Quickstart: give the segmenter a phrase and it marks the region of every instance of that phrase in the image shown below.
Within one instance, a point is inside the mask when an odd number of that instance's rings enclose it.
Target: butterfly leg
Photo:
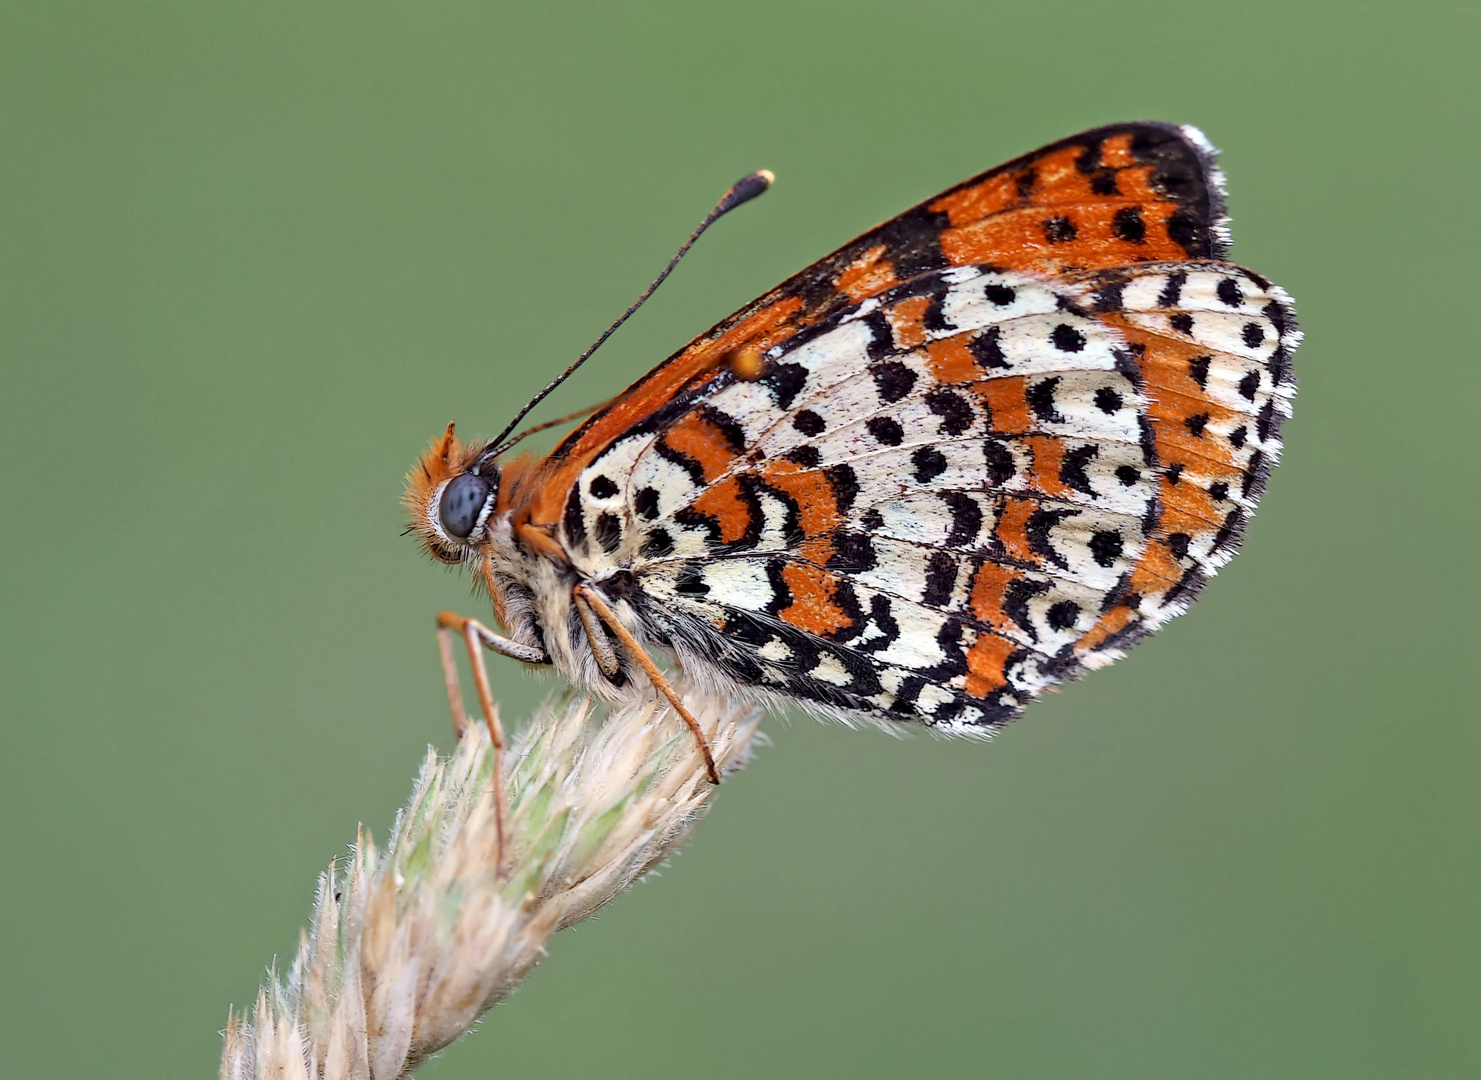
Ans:
[[[478,621],[445,611],[438,614],[438,640],[455,731],[460,738],[466,732],[467,718],[463,706],[456,663],[454,636],[461,637],[468,653],[476,690],[492,745],[496,834],[500,864],[503,858],[505,801],[502,761],[505,739],[497,708],[493,701],[486,667],[482,653],[483,647],[530,662],[546,660],[541,651],[496,634]]]
[[[616,676],[620,669],[619,659],[600,623],[597,616],[578,590],[574,595],[575,606],[600,669],[610,678]]]
[[[614,634],[649,678],[653,685],[671,704],[686,724],[700,748],[711,784],[719,785],[720,777],[710,746],[698,721],[680,699],[671,684],[634,636],[621,622],[606,601],[594,590],[579,584],[573,591],[580,612],[582,605],[588,606]],[[586,623],[589,637],[594,628]],[[601,663],[601,652],[598,650],[598,662]]]

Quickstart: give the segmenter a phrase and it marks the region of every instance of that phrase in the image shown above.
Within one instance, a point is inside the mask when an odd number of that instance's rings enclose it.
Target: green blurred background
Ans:
[[[76,3],[0,7],[0,482],[6,516],[0,574],[0,1074],[12,1076],[213,1076],[227,1004],[249,1001],[270,958],[292,954],[317,874],[364,821],[383,836],[427,742],[451,743],[431,628],[439,607],[474,610],[464,581],[425,562],[399,533],[401,475],[448,418],[487,435],[633,297],[727,184],[757,166],[777,171],[776,189],[708,235],[671,284],[542,415],[600,400],[730,310],[878,220],[977,171],[1078,129],[1131,117],[1197,122],[1226,153],[1238,258],[1293,291],[1308,335],[1287,451],[1246,547],[1193,612],[1120,664],[1050,696],[992,746],[952,745],[782,721],[673,866],[584,926],[563,933],[521,993],[424,1071],[437,1080],[493,1076],[1463,1077],[1481,1075],[1476,656],[1477,441],[1478,11],[1474,4],[914,3],[910,4]],[[516,716],[545,692],[505,662],[496,688]]]

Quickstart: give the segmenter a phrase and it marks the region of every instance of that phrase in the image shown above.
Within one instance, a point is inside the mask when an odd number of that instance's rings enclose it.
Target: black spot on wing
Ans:
[[[759,540],[765,521],[760,502],[758,488],[759,482],[754,473],[742,473],[737,476],[738,484],[737,496],[746,506],[746,529],[742,535],[729,543],[724,542],[722,530],[716,519],[699,511],[692,505],[683,507],[673,514],[674,521],[682,527],[705,531],[709,545],[718,552],[733,552],[752,549]],[[788,520],[795,520],[795,506],[784,493],[769,492],[776,495],[790,511]]]
[[[1031,513],[1025,526],[1025,530],[1031,550],[1061,569],[1068,569],[1068,564],[1061,554],[1053,547],[1050,538],[1051,530],[1064,520],[1078,515],[1078,511],[1041,509]]]
[[[1262,451],[1257,449],[1252,452],[1249,463],[1245,471],[1241,487],[1243,498],[1257,498],[1262,492],[1268,479],[1270,469],[1270,465]]]
[[[967,549],[976,543],[983,523],[983,514],[977,500],[962,492],[948,492],[941,495],[951,514],[952,524],[944,543],[947,548],[961,550]]]
[[[587,536],[579,488],[573,485],[570,492],[563,515],[563,525],[568,543],[575,549],[582,550],[586,548]]]
[[[751,518],[756,524],[756,531],[759,539],[759,528],[766,519],[760,510],[759,496],[762,491],[782,505],[783,511],[780,527],[783,543],[789,548],[795,549],[807,539],[807,535],[801,524],[800,507],[795,497],[784,489],[768,484],[753,474],[743,474],[746,484],[755,485],[752,489],[757,495],[756,509]]]
[[[1048,582],[1019,578],[1011,581],[1004,593],[1003,610],[1035,643],[1039,640],[1038,629],[1034,626],[1028,604],[1032,599],[1047,592],[1051,587]]]
[[[1165,308],[1176,307],[1180,301],[1182,288],[1187,281],[1187,272],[1180,270],[1172,273],[1167,278],[1157,300],[1158,305]]]
[[[1138,598],[1130,592],[1132,576],[1130,570],[1121,574],[1117,581],[1103,599],[1100,609],[1102,613],[1110,610],[1118,604],[1135,608],[1139,602]]]
[[[647,520],[656,520],[660,513],[660,503],[658,490],[650,486],[642,488],[636,493],[634,501],[635,508],[638,514]]]
[[[826,427],[825,421],[819,414],[810,409],[804,409],[797,413],[793,418],[792,422],[794,427],[805,436],[812,437],[822,433]]]
[[[939,685],[967,672],[968,666],[963,641],[965,626],[961,617],[948,614],[936,636],[936,643],[943,655],[943,660],[923,670],[925,675],[931,682]]]
[[[1000,345],[1001,331],[998,325],[994,324],[981,333],[973,337],[968,343],[968,350],[978,365],[986,371],[1006,369],[1011,367]]]
[[[1146,234],[1146,227],[1142,218],[1140,206],[1127,206],[1118,210],[1112,218],[1111,227],[1116,236],[1124,241],[1135,244],[1144,244]]]
[[[893,404],[908,395],[917,382],[917,374],[901,362],[896,361],[874,364],[870,369],[880,400],[888,404]]]
[[[1072,242],[1077,237],[1077,230],[1073,222],[1067,216],[1057,216],[1044,220],[1043,225],[1043,230],[1046,241],[1051,244]]]
[[[1276,332],[1277,337],[1284,337],[1290,329],[1294,329],[1292,321],[1286,309],[1275,300],[1270,300],[1261,311],[1271,322]],[[1268,287],[1268,283],[1266,283],[1262,288]]]
[[[1025,392],[1025,398],[1036,418],[1042,422],[1063,423],[1065,418],[1057,411],[1055,396],[1058,387],[1062,381],[1061,377],[1053,376],[1031,384]]]
[[[876,632],[866,640],[859,640],[852,647],[863,653],[877,652],[890,647],[899,639],[900,629],[897,620],[893,617],[890,598],[883,594],[875,593],[870,598],[870,610],[867,624]]]
[[[877,557],[870,538],[866,533],[841,530],[832,535],[833,554],[826,563],[826,569],[855,574],[874,569],[877,564]]]
[[[829,481],[840,514],[847,514],[856,500],[859,490],[857,477],[852,467],[847,464],[836,464],[823,470],[825,478]]]
[[[641,555],[647,558],[662,558],[672,554],[674,547],[672,536],[665,530],[660,528],[648,533],[641,547]]]
[[[757,647],[764,645],[778,635],[775,627],[758,618],[754,614],[738,609],[726,607],[726,620],[722,631],[726,636],[750,646]]]
[[[1243,510],[1237,507],[1226,516],[1219,529],[1211,546],[1211,551],[1217,551],[1228,548],[1237,549],[1238,542],[1247,525],[1248,520]]]
[[[1126,280],[1112,280],[1097,287],[1092,294],[1092,307],[1094,311],[1102,313],[1120,311],[1123,306],[1123,293],[1127,284]]]
[[[1138,415],[1139,441],[1145,463],[1150,466],[1156,461],[1156,440],[1150,420],[1146,415]]]
[[[1066,322],[1057,325],[1051,333],[1051,341],[1058,350],[1065,352],[1078,352],[1084,349],[1086,342],[1085,334]]]
[[[777,616],[793,602],[791,591],[782,574],[788,562],[781,558],[771,558],[766,561],[765,572],[772,589],[772,596],[764,609],[766,614]]]
[[[1201,389],[1206,389],[1212,358],[1207,355],[1201,355],[1189,361],[1189,375]]]
[[[614,513],[606,512],[599,515],[594,525],[594,535],[600,545],[607,554],[615,553],[621,545],[622,537],[622,526],[621,521]]]
[[[936,279],[932,283],[928,294],[930,298],[922,317],[922,324],[925,329],[936,334],[947,334],[955,331],[958,327],[946,318],[944,306],[951,289],[946,282]]]
[[[1154,166],[1148,180],[1153,189],[1182,203],[1177,212],[1186,216],[1186,225],[1178,225],[1179,232],[1191,234],[1187,243],[1179,241],[1193,257],[1218,257],[1222,252],[1218,251],[1209,236],[1211,224],[1223,211],[1213,178],[1214,166],[1211,156],[1188,139],[1182,131],[1170,125],[1140,124],[1135,126],[1130,148],[1138,163]]]
[[[923,447],[913,452],[911,456],[914,477],[920,484],[927,484],[946,471],[948,463],[944,455],[934,447]]]
[[[878,360],[892,355],[898,351],[893,336],[893,330],[883,310],[876,309],[860,321],[870,330],[870,339],[866,351],[871,360]]]
[[[939,609],[945,607],[953,593],[958,572],[958,563],[948,552],[938,550],[932,552],[927,561],[926,580],[920,603],[928,607]]]
[[[938,387],[930,392],[925,399],[928,408],[942,419],[941,432],[950,436],[960,435],[971,427],[975,418],[975,412],[970,402],[963,395],[942,387]]]
[[[1046,614],[1047,622],[1052,629],[1062,631],[1074,629],[1081,610],[1078,604],[1071,601],[1060,601],[1050,606]]]
[[[904,434],[903,429],[897,420],[888,416],[873,416],[866,421],[865,426],[873,438],[883,446],[898,446],[903,442]]]
[[[1210,231],[1206,222],[1200,219],[1198,214],[1186,206],[1181,206],[1168,217],[1166,224],[1167,235],[1191,256],[1197,257],[1209,253],[1212,247]]]
[[[1279,433],[1280,422],[1281,418],[1276,411],[1276,399],[1272,397],[1265,402],[1256,418],[1256,426],[1259,437],[1262,442],[1267,441]]]
[[[785,410],[790,408],[797,395],[806,386],[807,376],[807,369],[800,364],[780,362],[767,365],[759,381],[768,388],[778,408]],[[740,444],[744,444],[743,437]]]
[[[1098,565],[1104,568],[1111,568],[1121,556],[1124,548],[1124,542],[1121,533],[1111,530],[1093,532],[1089,545],[1093,558]]]
[[[928,712],[919,706],[918,701],[921,693],[927,685],[931,685],[931,680],[921,675],[912,675],[903,680],[896,693],[895,698],[887,710],[889,714],[904,719],[911,719],[929,724],[933,718]]]
[[[1011,450],[1000,441],[989,439],[984,441],[984,452],[987,475],[987,487],[992,488],[1000,488],[1013,478],[1017,470],[1016,462]]]
[[[1013,287],[994,281],[989,281],[984,288],[984,295],[988,301],[999,307],[1007,306],[1013,303],[1016,298],[1016,291]]]
[[[1097,495],[1088,478],[1087,469],[1091,461],[1098,455],[1099,446],[1093,443],[1079,446],[1068,449],[1063,456],[1059,477],[1060,482],[1071,489],[1093,496]]]
[[[866,620],[855,589],[849,578],[842,576],[834,578],[835,587],[831,601],[844,615],[843,623],[835,630],[822,636],[831,641],[847,642],[863,634],[867,628]]]
[[[1289,352],[1284,344],[1278,344],[1266,362],[1274,385],[1278,386],[1292,381]]]

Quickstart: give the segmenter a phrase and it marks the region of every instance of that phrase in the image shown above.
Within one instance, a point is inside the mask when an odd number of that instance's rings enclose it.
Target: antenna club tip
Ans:
[[[716,215],[723,214],[753,199],[766,191],[774,183],[775,175],[769,170],[760,170],[749,174],[738,181],[726,194],[716,209]]]

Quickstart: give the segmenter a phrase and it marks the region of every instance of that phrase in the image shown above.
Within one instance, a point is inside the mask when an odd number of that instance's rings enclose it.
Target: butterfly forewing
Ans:
[[[1116,267],[1147,260],[1221,258],[1225,248],[1222,182],[1207,141],[1195,129],[1142,121],[1083,132],[990,170],[920,204],[844,245],[701,335],[633,385],[607,409],[591,418],[556,448],[541,475],[552,489],[538,496],[526,492],[536,521],[553,522],[563,508],[560,501],[586,463],[616,438],[662,410],[694,383],[711,377],[727,353],[748,348],[760,352],[871,296],[876,296],[923,273],[980,264],[1047,275]]]

